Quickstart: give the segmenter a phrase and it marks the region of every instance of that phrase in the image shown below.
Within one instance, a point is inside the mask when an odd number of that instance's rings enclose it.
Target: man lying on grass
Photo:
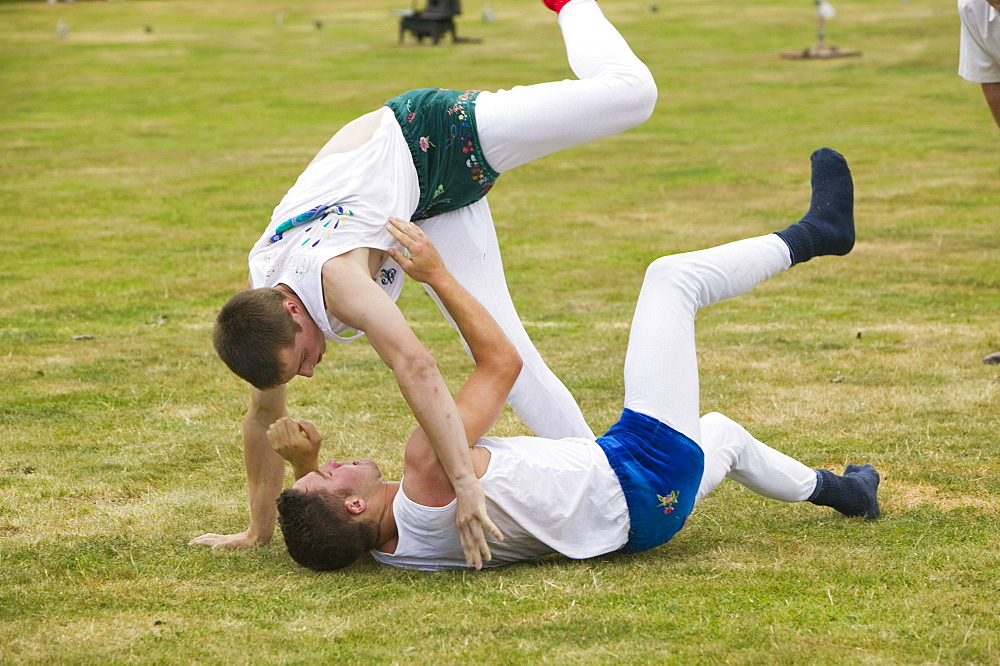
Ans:
[[[456,322],[475,360],[475,369],[456,397],[477,474],[485,490],[489,512],[503,534],[503,541],[490,540],[491,567],[557,552],[572,558],[587,558],[615,551],[638,552],[663,544],[681,529],[696,503],[727,477],[766,497],[788,502],[807,501],[871,520],[878,516],[878,472],[870,465],[848,465],[843,475],[811,468],[759,442],[743,428],[718,412],[699,417],[699,382],[695,349],[694,317],[699,308],[746,292],[758,283],[814,256],[847,254],[854,245],[853,184],[846,161],[839,153],[823,148],[812,155],[812,203],[806,217],[782,231],[705,250],[660,258],[649,265],[636,305],[625,361],[625,409],[620,419],[601,439],[518,437],[483,437],[499,416],[522,364],[515,350],[485,309],[456,282],[422,231],[411,223],[391,218],[389,230],[407,252],[392,254],[409,276],[432,287]],[[300,565],[317,570],[337,569],[370,556],[392,566],[429,570],[467,566],[454,517],[456,495],[425,433],[418,428],[406,444],[402,482],[385,481],[373,460],[317,466],[321,437],[312,424],[284,419],[271,426],[268,435],[272,447],[292,464],[296,482],[278,498],[279,521],[289,553]]]

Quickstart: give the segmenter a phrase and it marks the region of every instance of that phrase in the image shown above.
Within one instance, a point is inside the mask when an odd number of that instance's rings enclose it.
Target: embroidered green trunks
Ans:
[[[479,144],[474,105],[479,91],[462,91],[443,89],[418,89],[407,92],[388,101],[385,105],[392,109],[408,144],[417,173],[420,190],[420,200],[411,220],[421,220],[470,205],[485,196],[499,176],[486,162]]]

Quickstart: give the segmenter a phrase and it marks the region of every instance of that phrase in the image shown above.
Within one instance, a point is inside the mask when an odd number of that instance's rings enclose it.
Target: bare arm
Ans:
[[[456,403],[464,425],[467,445],[471,447],[493,426],[503,409],[508,395],[521,370],[522,362],[516,350],[495,320],[482,305],[457,282],[447,269],[431,243],[417,226],[390,217],[390,231],[408,251],[409,257],[390,250],[393,257],[408,275],[429,285],[436,293],[454,320],[469,347],[476,365],[474,371],[458,393]],[[425,433],[418,427],[407,445],[403,474],[407,480],[407,492],[414,500],[434,506],[444,506],[455,496]]]
[[[283,385],[267,391],[252,389],[251,402],[243,422],[244,458],[247,473],[250,507],[250,525],[244,532],[230,535],[206,534],[192,540],[189,544],[219,547],[239,548],[266,543],[273,537],[277,513],[275,501],[281,491],[284,475],[284,461],[270,446],[267,435],[268,428],[276,421],[287,415],[285,404],[286,391]]]
[[[522,368],[522,361],[514,346],[489,312],[450,273],[431,242],[417,225],[390,217],[389,231],[408,251],[409,257],[390,249],[390,254],[410,277],[431,287],[454,320],[473,357],[475,369],[458,394],[456,400],[466,433],[467,444],[471,446],[488,432],[502,412],[509,393]]]
[[[484,528],[500,538],[500,533],[486,514],[484,493],[474,471],[470,454],[465,442],[464,428],[454,401],[433,359],[413,333],[402,314],[388,295],[371,280],[364,262],[351,261],[351,257],[345,255],[326,262],[323,269],[324,292],[328,309],[344,324],[365,332],[373,348],[394,373],[401,392],[421,427],[427,433],[459,499],[458,522],[466,559],[470,566],[480,567],[483,559],[490,559],[489,549],[483,533]]]

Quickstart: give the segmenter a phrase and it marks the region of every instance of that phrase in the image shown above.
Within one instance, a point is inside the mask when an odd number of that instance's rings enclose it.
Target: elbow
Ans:
[[[504,363],[505,372],[512,387],[518,378],[524,365],[523,360],[515,349],[511,348],[507,354]]]
[[[511,366],[512,372],[515,377],[519,376],[524,364],[522,359],[516,350],[512,352],[513,354],[513,358],[511,361]]]
[[[476,374],[483,378],[488,378],[497,391],[507,394],[520,376],[524,363],[520,355],[512,345],[491,349],[488,353],[484,353],[475,357],[476,367]]]
[[[400,382],[404,382],[408,379],[420,383],[436,377],[440,375],[436,362],[428,351],[421,349],[395,360],[391,367]]]

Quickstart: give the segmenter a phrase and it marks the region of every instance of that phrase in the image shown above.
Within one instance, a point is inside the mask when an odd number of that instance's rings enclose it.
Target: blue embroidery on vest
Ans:
[[[382,285],[386,285],[391,284],[394,282],[396,275],[396,268],[391,268],[389,269],[382,269],[380,273],[379,280]]]

